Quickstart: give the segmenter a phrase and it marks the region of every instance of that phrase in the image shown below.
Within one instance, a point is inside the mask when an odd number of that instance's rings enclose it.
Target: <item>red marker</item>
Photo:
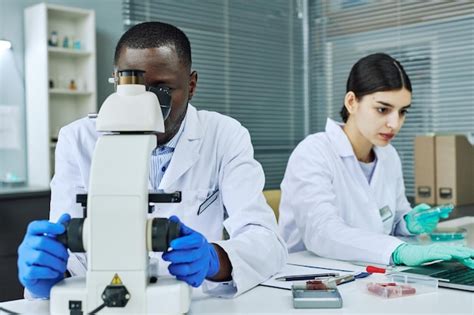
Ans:
[[[373,273],[386,273],[387,269],[388,269],[390,272],[391,268],[382,268],[369,265],[369,266],[366,267],[366,272]]]

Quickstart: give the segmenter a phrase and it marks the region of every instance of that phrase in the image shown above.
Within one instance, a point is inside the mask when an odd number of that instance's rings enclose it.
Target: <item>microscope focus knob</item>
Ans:
[[[85,252],[83,244],[83,232],[84,218],[73,218],[68,222],[64,224],[65,228],[65,232],[62,234],[57,236],[57,240],[61,243],[67,248],[71,250],[71,252]]]
[[[170,242],[175,239],[179,237],[180,227],[180,223],[174,222],[166,218],[155,218],[148,221],[147,224],[147,230],[148,234],[147,239],[147,246],[149,251],[158,252],[162,252],[166,251],[170,246]]]

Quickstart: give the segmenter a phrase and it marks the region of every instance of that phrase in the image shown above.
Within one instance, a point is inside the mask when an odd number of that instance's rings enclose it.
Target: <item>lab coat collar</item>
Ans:
[[[329,118],[327,120],[325,129],[328,136],[338,155],[342,157],[356,157],[349,139],[342,129],[344,125],[343,123],[337,122]],[[385,156],[383,148],[374,145],[373,149],[376,156],[378,160],[383,160]]]
[[[195,163],[197,162],[200,156],[199,150],[202,143],[203,127],[200,123],[196,108],[190,104],[188,104],[186,115],[183,122],[186,124],[183,133],[178,141],[169,166],[160,183],[159,188],[165,190],[170,187],[175,182]]]
[[[186,114],[185,121],[186,127],[184,131],[183,137],[189,140],[196,140],[201,138],[203,133],[202,134],[203,127],[200,123],[197,112],[196,108],[190,104],[188,104],[187,112]]]
[[[343,123],[339,123],[329,118],[327,120],[325,129],[328,136],[336,151],[339,156],[344,157],[355,156],[352,146],[347,136],[344,132],[342,128],[344,125]]]

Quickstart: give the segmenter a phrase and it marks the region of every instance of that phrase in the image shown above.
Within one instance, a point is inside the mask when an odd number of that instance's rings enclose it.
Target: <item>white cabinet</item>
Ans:
[[[54,151],[59,131],[61,127],[92,112],[97,112],[96,81],[96,56],[95,15],[94,11],[49,4],[41,3],[25,9],[24,15],[25,27],[25,73],[26,95],[27,137],[28,169],[28,181],[30,185],[41,186],[48,186],[54,170]]]

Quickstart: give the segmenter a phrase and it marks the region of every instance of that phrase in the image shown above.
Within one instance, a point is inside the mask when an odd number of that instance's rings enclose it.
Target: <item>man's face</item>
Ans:
[[[186,114],[187,106],[188,102],[194,94],[197,81],[197,74],[193,71],[191,74],[189,70],[183,63],[180,62],[174,46],[164,46],[157,48],[136,49],[124,47],[121,51],[116,67],[117,71],[128,69],[135,69],[145,71],[144,77],[146,86],[154,86],[163,85],[168,87],[171,95],[171,110],[169,115],[165,122],[165,133],[157,135],[158,144],[163,144],[169,141],[178,131],[182,121]]]

